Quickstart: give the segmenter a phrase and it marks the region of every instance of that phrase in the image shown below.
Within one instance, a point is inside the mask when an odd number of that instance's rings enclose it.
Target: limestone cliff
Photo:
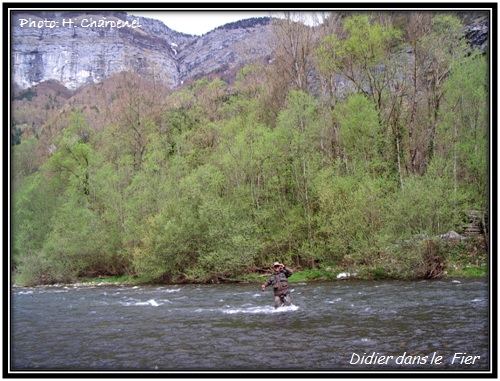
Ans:
[[[57,80],[70,89],[75,89],[84,85],[98,82],[118,72],[129,70],[142,74],[155,75],[172,86],[179,82],[178,70],[171,44],[183,45],[195,38],[173,31],[159,21],[141,18],[134,26],[116,27],[119,21],[132,23],[135,21],[124,13],[99,12],[99,14],[77,12],[54,12],[20,13],[15,12],[11,20],[12,29],[12,81],[21,88],[26,88],[47,80]],[[98,22],[107,23],[107,27],[100,26]]]
[[[11,67],[12,83],[16,89],[26,89],[45,81],[57,81],[72,91],[89,84],[98,83],[120,72],[129,71],[158,80],[173,88],[191,80],[213,73],[233,72],[245,64],[257,60],[269,60],[272,53],[268,43],[269,18],[255,18],[224,25],[202,36],[191,36],[174,31],[160,21],[142,17],[129,16],[125,12],[85,11],[64,11],[58,12],[40,11],[11,12]],[[489,19],[484,12],[458,13],[465,24],[464,34],[472,44],[484,51],[488,48]]]
[[[185,80],[225,68],[237,66],[270,53],[262,42],[267,29],[257,22],[256,27],[223,29],[219,28],[202,37],[183,34],[172,30],[160,21],[152,19],[132,17],[123,12],[44,12],[13,12],[11,19],[11,53],[12,81],[19,89],[25,89],[44,81],[57,80],[69,89],[74,90],[88,84],[97,83],[119,72],[130,71],[159,80],[172,87],[176,87]]]

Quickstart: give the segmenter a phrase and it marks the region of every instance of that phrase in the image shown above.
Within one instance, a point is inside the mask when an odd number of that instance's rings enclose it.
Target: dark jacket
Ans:
[[[294,273],[286,267],[285,268],[280,269],[278,273],[274,272],[273,273],[264,284],[266,287],[272,284],[274,292],[274,295],[279,296],[289,293],[288,284],[288,278]]]

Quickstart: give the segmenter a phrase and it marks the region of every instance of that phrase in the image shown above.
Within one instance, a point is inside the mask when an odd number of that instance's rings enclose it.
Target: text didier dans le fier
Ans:
[[[387,355],[382,355],[376,351],[370,354],[364,353],[362,355],[357,353],[352,353],[349,363],[353,365],[387,365],[391,364],[402,365],[440,365],[444,364],[457,365],[476,365],[480,360],[481,356],[475,355],[470,355],[465,352],[456,352],[451,358],[447,359],[435,352],[430,355],[411,355],[406,352],[399,356]]]

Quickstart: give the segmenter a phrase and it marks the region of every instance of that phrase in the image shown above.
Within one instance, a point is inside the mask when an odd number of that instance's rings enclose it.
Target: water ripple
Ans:
[[[489,295],[487,282],[461,280],[460,284],[451,281],[385,282],[342,282],[293,284],[292,306],[275,309],[273,293],[262,293],[257,285],[200,285],[141,287],[23,288],[12,291],[12,365],[14,369],[133,370],[296,370],[435,369],[420,365],[352,365],[349,361],[353,353],[377,353],[397,356],[403,354],[424,355],[437,352],[448,360],[457,351],[482,357],[474,366],[443,364],[441,370],[483,370],[489,367]]]

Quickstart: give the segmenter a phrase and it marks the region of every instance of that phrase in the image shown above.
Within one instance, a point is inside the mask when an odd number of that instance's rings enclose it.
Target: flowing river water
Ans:
[[[490,371],[490,315],[489,286],[487,278],[425,281],[352,281],[291,283],[292,306],[274,309],[272,291],[261,292],[259,284],[237,284],[158,286],[82,286],[15,288],[11,290],[10,341],[10,364],[13,371],[59,370],[74,371],[374,371]]]

